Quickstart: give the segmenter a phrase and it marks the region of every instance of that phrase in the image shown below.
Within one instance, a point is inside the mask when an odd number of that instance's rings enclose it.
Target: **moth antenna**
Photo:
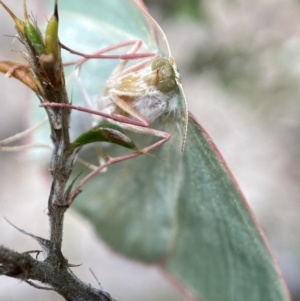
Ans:
[[[182,145],[181,150],[183,153],[185,146],[187,137],[188,125],[188,112],[187,101],[183,90],[181,85],[178,85],[178,86],[180,90],[181,95],[184,101],[184,131]]]
[[[154,23],[160,33],[161,34],[166,46],[168,55],[170,62],[174,68],[176,79],[180,92],[181,95],[183,99],[184,107],[184,131],[182,145],[181,149],[183,153],[185,147],[187,135],[188,125],[188,110],[187,101],[183,90],[181,85],[179,73],[178,73],[174,58],[172,56],[169,44],[166,36],[163,30],[159,24],[157,22],[148,12],[143,2],[139,0],[133,0],[134,2],[149,20]]]
[[[168,57],[172,57],[172,56],[169,44],[166,36],[160,25],[157,22],[149,13],[146,9],[145,5],[139,0],[133,0],[133,1],[144,14],[150,21],[154,23],[154,24],[157,28],[160,33],[161,33],[163,41],[164,41],[166,46],[167,50]]]

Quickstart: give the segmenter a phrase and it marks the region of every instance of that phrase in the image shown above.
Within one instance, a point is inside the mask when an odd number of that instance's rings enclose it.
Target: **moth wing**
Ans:
[[[238,301],[242,300],[261,301],[278,301],[289,300],[284,283],[281,278],[279,270],[274,262],[258,225],[251,211],[237,187],[234,180],[208,136],[190,114],[183,164],[183,182],[179,196],[177,214],[178,225],[174,248],[165,265],[166,270],[182,283],[189,291],[202,300],[209,301]]]
[[[96,176],[83,187],[83,191],[74,202],[74,207],[89,219],[99,236],[115,250],[131,258],[149,262],[157,261],[163,258],[170,250],[176,230],[177,201],[181,182],[180,172],[182,167],[182,154],[180,150],[181,140],[174,134],[168,142],[151,153],[154,157],[147,155],[142,155],[136,158],[110,166],[107,171]],[[118,146],[112,146],[103,150],[111,156],[117,156],[124,154],[122,148]],[[146,145],[153,143],[153,137],[143,135],[141,140]],[[140,136],[132,136],[138,147]],[[162,129],[169,130],[167,127]]]

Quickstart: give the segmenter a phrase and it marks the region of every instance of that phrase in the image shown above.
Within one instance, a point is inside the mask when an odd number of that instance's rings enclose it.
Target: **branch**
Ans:
[[[37,241],[43,250],[44,260],[40,261],[31,257],[30,252],[18,253],[0,245],[0,275],[3,275],[23,280],[36,288],[55,291],[67,300],[109,301],[114,300],[109,294],[102,290],[93,288],[76,277],[70,269],[71,265],[61,252],[63,237],[63,226],[64,214],[69,207],[68,200],[72,185],[67,186],[67,182],[72,171],[73,164],[78,151],[71,146],[69,134],[70,108],[45,107],[49,121],[53,146],[53,152],[50,165],[50,171],[53,179],[48,203],[48,211],[50,226],[50,240],[36,236],[14,226],[22,233],[29,236]],[[19,39],[24,45],[26,49],[29,66],[15,65],[8,61],[0,62],[0,71],[16,77],[34,91],[42,103],[70,104],[66,90],[64,73],[58,36],[58,12],[56,0],[54,12],[48,23],[44,39],[36,23],[30,23],[25,3],[24,7],[24,15],[25,21],[19,20],[7,6],[1,0],[0,3],[14,20]],[[44,285],[36,284],[30,280],[38,281]]]
[[[43,289],[51,289],[55,291],[66,299],[71,301],[74,300],[109,301],[113,300],[109,294],[100,290],[91,287],[90,285],[86,284],[76,277],[70,270],[66,264],[62,266],[58,264],[61,259],[61,254],[57,249],[57,254],[53,254],[44,261],[39,261],[33,258],[27,253],[19,253],[0,245],[0,274],[19,279],[24,280],[34,286]],[[28,279],[36,280],[44,284],[50,285],[52,287],[42,287],[27,280]]]

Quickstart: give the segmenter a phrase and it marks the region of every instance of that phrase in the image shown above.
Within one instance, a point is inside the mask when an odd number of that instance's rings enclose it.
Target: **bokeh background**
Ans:
[[[262,226],[274,251],[285,276],[294,301],[300,300],[300,116],[300,2],[295,0],[175,0],[147,0],[150,11],[163,28],[167,36],[174,56],[181,73],[190,111],[194,113],[203,127],[207,130],[223,155]],[[84,263],[73,271],[82,279],[96,286],[96,282],[88,268],[92,268],[106,290],[120,300],[182,300],[157,268],[128,261],[113,253],[97,239],[88,223],[74,212],[70,211],[66,214],[64,244],[64,253],[72,264]],[[48,223],[46,211],[50,179],[46,166],[26,153],[0,153],[0,243],[20,251],[34,250],[40,248],[33,240],[19,233],[4,220],[3,216],[21,228],[42,237],[48,237]],[[32,98],[27,88],[13,79],[8,79],[0,74],[0,140],[24,129],[29,123],[29,111],[32,104]],[[35,289],[17,280],[0,277],[0,300],[63,300],[57,294]],[[0,60],[20,60],[22,47],[12,37],[15,33],[12,21],[0,6]],[[28,7],[43,23],[46,18],[43,4],[47,1],[27,0]],[[18,16],[22,16],[22,0],[5,1]]]

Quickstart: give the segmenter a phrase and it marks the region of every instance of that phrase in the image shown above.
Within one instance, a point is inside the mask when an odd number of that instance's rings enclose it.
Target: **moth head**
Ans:
[[[173,91],[177,85],[175,74],[175,73],[172,66],[167,59],[163,58],[158,58],[153,61],[152,66],[151,65],[152,70],[157,72],[157,89],[163,93],[167,93]]]

